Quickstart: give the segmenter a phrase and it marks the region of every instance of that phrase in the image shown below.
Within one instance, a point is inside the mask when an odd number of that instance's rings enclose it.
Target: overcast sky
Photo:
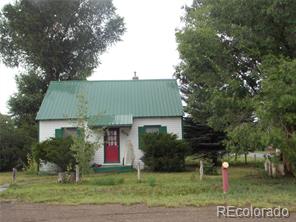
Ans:
[[[101,64],[93,73],[89,80],[126,79],[131,79],[135,70],[140,79],[172,78],[174,71],[174,66],[178,64],[178,53],[176,49],[175,33],[175,29],[181,26],[180,17],[185,14],[182,6],[191,4],[192,0],[112,0],[115,6],[119,15],[124,17],[127,30],[122,39],[122,41],[117,43],[113,46],[105,53],[100,57]],[[8,68],[0,62],[0,113],[8,113],[7,102],[10,96],[16,92],[16,86],[14,76],[18,73],[17,69]],[[0,6],[2,8],[6,4],[14,0],[0,0]]]

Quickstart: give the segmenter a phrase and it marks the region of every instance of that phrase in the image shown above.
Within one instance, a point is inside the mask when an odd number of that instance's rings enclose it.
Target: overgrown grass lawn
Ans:
[[[98,204],[113,203],[130,204],[143,203],[149,206],[166,206],[170,207],[183,206],[199,206],[225,204],[239,206],[246,206],[251,204],[258,207],[273,207],[277,206],[286,207],[294,211],[296,210],[296,178],[270,178],[266,176],[257,168],[252,168],[234,167],[230,169],[230,192],[224,195],[222,191],[221,176],[206,176],[203,181],[199,180],[198,172],[167,173],[154,173],[142,172],[143,179],[141,183],[137,182],[136,172],[123,173],[119,174],[93,174],[88,176],[79,184],[59,184],[56,182],[57,176],[35,176],[18,173],[17,182],[4,192],[0,193],[0,201],[6,201],[15,200],[29,202],[38,202],[68,204]],[[0,173],[0,184],[11,182],[11,177],[10,173]]]

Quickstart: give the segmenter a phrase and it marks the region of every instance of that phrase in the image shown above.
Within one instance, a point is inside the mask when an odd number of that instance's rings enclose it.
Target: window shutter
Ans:
[[[82,133],[80,128],[78,128],[76,129],[77,137],[81,137]]]
[[[139,149],[141,149],[143,143],[142,138],[142,137],[145,132],[145,127],[138,127],[138,144],[139,142],[138,146],[139,144]]]
[[[55,138],[58,139],[62,139],[63,137],[63,128],[58,128],[60,129],[55,129]]]
[[[166,134],[167,132],[167,127],[166,126],[162,126],[159,128],[159,132],[162,133]]]

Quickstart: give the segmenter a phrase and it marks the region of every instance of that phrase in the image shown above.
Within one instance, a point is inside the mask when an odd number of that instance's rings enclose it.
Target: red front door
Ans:
[[[106,130],[105,141],[105,162],[108,163],[120,162],[119,159],[119,129],[115,128],[111,128],[113,129],[108,129]]]

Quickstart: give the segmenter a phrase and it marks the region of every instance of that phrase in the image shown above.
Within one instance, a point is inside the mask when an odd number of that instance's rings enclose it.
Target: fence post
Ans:
[[[137,168],[137,176],[138,182],[141,181],[140,170],[140,161],[138,161]]]
[[[80,180],[79,167],[78,163],[77,165],[76,163],[75,170],[76,174],[75,175],[75,180],[77,184]]]
[[[12,180],[14,184],[16,181],[16,177],[17,169],[15,168],[13,168],[12,173]]]
[[[203,178],[204,171],[203,166],[203,162],[204,161],[200,160],[200,180],[204,179]]]

